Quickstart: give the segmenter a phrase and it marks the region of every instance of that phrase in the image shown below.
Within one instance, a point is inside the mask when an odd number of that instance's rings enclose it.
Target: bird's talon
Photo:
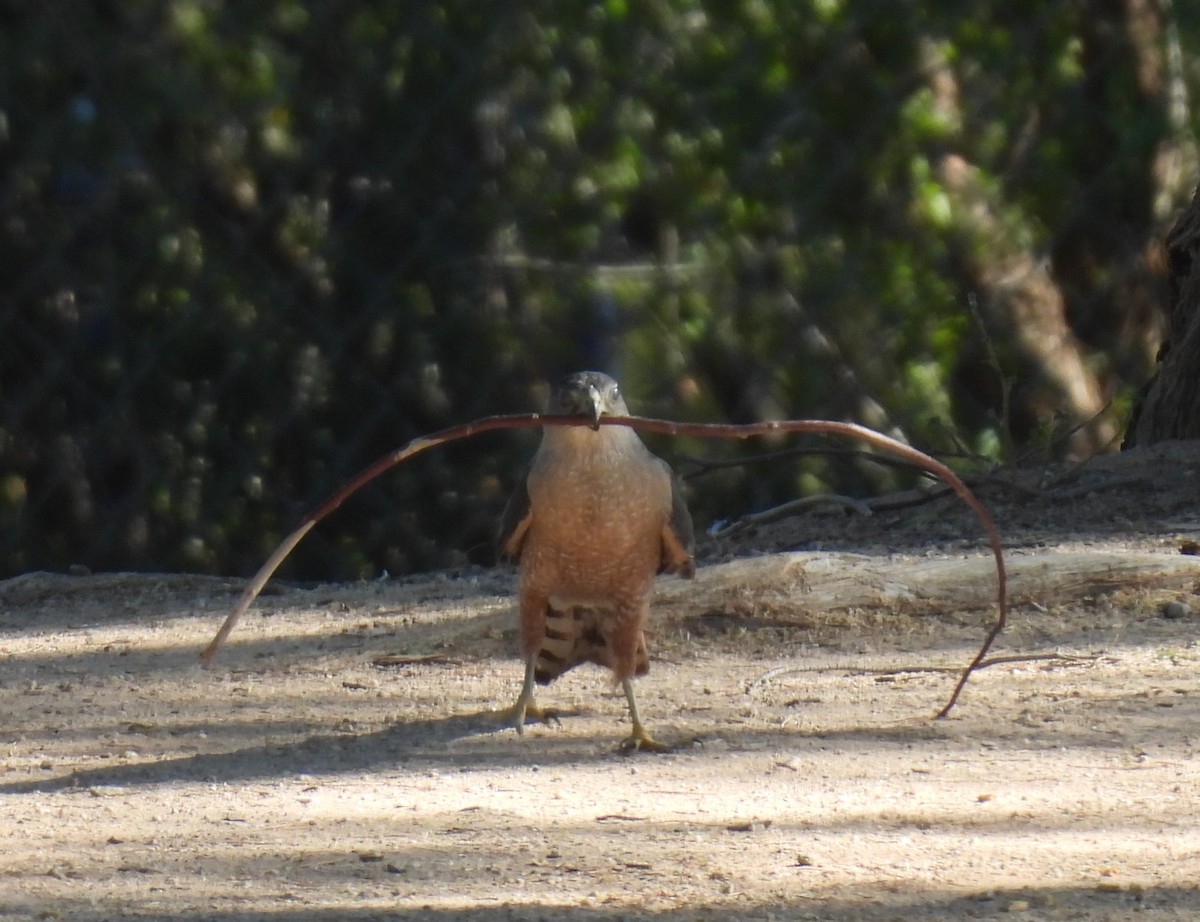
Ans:
[[[519,702],[513,706],[494,713],[493,718],[496,723],[513,727],[519,735],[523,735],[525,724],[530,723],[542,723],[548,725],[561,725],[561,720],[557,711],[550,709],[543,709],[531,704],[523,705]]]
[[[644,729],[638,728],[626,739],[620,745],[620,751],[625,754],[631,754],[635,752],[643,752],[666,753],[675,751],[677,747],[657,741]]]
[[[545,709],[531,705],[526,709],[525,716],[526,722],[532,722],[541,723],[547,725],[561,725],[561,720],[556,710],[547,708]]]

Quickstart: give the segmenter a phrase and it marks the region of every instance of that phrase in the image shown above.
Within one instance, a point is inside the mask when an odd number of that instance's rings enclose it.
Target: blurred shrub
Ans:
[[[1075,424],[1083,428],[1060,452],[1100,446],[1117,423],[1088,418],[1146,376],[1157,339],[1162,276],[1156,241],[1194,182],[1194,55],[1198,26],[1137,5],[1008,3],[771,2],[429,3],[176,0],[170,2],[0,3],[0,575],[65,565],[251,573],[302,513],[376,456],[416,435],[485,414],[537,408],[544,380],[583,366],[615,371],[641,413],[718,420],[819,416],[855,418],[936,450],[1019,451]],[[347,578],[489,560],[492,524],[534,441],[493,435],[425,456],[366,490],[302,545],[287,573],[304,578]],[[823,486],[863,492],[893,485],[893,472],[808,458],[709,476],[695,501],[701,523]],[[657,443],[664,454],[745,455],[764,446]]]

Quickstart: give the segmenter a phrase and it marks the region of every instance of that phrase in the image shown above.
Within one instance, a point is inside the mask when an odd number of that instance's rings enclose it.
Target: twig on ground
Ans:
[[[852,449],[822,446],[810,446],[785,449],[739,458],[707,458],[686,454],[677,457],[680,466],[688,463],[696,468],[682,475],[686,481],[714,471],[734,467],[745,467],[752,464],[775,463],[800,457],[814,456],[862,459],[883,466],[913,470],[936,480],[936,476],[909,461],[859,449]]]
[[[378,667],[390,667],[412,665],[437,664],[455,664],[462,662],[443,653],[421,654],[383,654],[376,657],[372,660],[372,664]]]
[[[1026,662],[1051,661],[1069,664],[1079,664],[1098,661],[1102,654],[1086,655],[1076,655],[1056,653],[1039,653],[1035,654],[1009,654],[986,658],[975,666],[975,671],[997,665]],[[781,676],[805,672],[817,672],[840,671],[846,668],[841,666],[810,666],[789,664],[768,670],[747,684],[745,691],[749,693],[759,686]],[[867,669],[847,670],[862,675],[891,676],[926,673],[957,673],[960,667],[944,666],[913,666],[882,669]]]
[[[948,487],[918,488],[861,500],[834,494],[821,494],[794,500],[757,513],[750,513],[725,527],[710,533],[714,537],[729,537],[756,525],[768,524],[798,515],[812,507],[827,504],[846,506],[868,518],[876,512],[892,511],[920,506],[953,495],[954,491]],[[1021,494],[1029,499],[1042,498],[1043,492],[995,475],[988,474],[963,480],[969,487],[996,486]]]
[[[866,517],[872,516],[872,512],[868,503],[854,498],[833,494],[820,494],[797,499],[760,512],[747,514],[730,525],[710,532],[711,537],[730,537],[757,525],[769,524],[798,514],[807,509],[820,505],[840,505]]]

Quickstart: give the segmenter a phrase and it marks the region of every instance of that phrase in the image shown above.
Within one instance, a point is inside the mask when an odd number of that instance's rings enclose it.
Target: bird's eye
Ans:
[[[620,392],[618,387],[614,386],[611,391],[611,397],[614,401],[620,397]]]

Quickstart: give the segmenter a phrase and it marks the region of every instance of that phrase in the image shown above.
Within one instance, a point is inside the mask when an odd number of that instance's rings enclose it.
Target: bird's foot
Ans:
[[[640,724],[635,724],[630,736],[620,744],[620,751],[627,754],[635,752],[644,752],[665,753],[674,751],[677,747],[673,745],[661,743],[657,740]]]
[[[539,707],[531,701],[525,701],[518,699],[512,706],[493,713],[493,719],[499,724],[512,727],[521,735],[527,722],[538,722],[548,725],[560,725],[561,721],[558,712],[553,709]]]

